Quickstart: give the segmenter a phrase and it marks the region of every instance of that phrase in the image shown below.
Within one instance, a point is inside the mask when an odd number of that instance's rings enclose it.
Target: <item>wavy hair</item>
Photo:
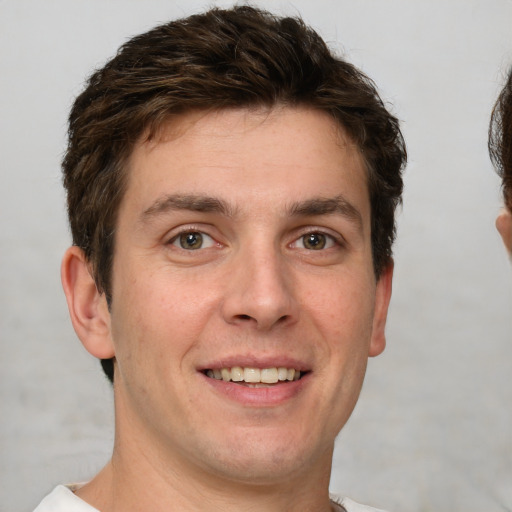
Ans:
[[[512,211],[512,68],[508,74],[508,79],[497,100],[493,108],[489,130],[489,141],[488,143],[490,156],[497,172],[502,179],[502,187],[505,204],[510,211]]]

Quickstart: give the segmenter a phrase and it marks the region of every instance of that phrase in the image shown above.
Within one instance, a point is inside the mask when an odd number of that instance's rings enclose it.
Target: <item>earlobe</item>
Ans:
[[[512,256],[512,212],[505,207],[496,220],[496,226],[510,255]]]
[[[76,246],[72,246],[66,252],[63,258],[61,268],[61,278],[73,327],[85,348],[94,356],[101,359],[106,359],[114,357],[115,353],[110,333],[110,315],[104,294],[99,292],[89,270],[89,265],[82,250]]]
[[[369,349],[369,356],[374,357],[380,354],[384,351],[386,345],[385,330],[389,304],[392,292],[392,283],[394,264],[392,259],[383,271],[377,283],[376,292],[375,308],[373,320],[373,324],[372,337]]]

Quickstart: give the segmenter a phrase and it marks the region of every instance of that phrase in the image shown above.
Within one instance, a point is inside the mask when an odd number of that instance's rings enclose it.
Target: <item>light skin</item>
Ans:
[[[512,212],[506,208],[504,208],[496,220],[496,226],[508,251],[509,254],[512,258]]]
[[[128,185],[119,210],[114,256],[111,309],[97,290],[82,252],[74,246],[67,251],[62,264],[62,278],[73,324],[86,349],[98,358],[115,357],[116,434],[112,460],[96,478],[77,493],[103,512],[153,510],[167,510],[170,502],[176,510],[250,510],[283,511],[330,510],[328,491],[334,440],[353,410],[361,388],[368,357],[380,354],[385,346],[384,329],[391,292],[392,268],[391,262],[376,280],[372,262],[369,200],[364,162],[360,151],[328,115],[311,109],[282,107],[267,111],[232,110],[184,115],[152,141],[137,144],[130,158]],[[209,377],[207,371],[238,367],[261,369],[283,367],[302,371],[301,379],[254,387]]]

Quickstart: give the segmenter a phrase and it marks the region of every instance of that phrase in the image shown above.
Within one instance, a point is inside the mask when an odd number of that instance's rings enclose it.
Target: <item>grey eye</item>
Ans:
[[[291,246],[298,249],[304,249],[308,251],[320,251],[334,247],[337,243],[333,236],[319,231],[312,231],[301,236],[292,243]]]
[[[172,244],[182,249],[191,251],[195,250],[202,249],[213,246],[215,242],[210,236],[204,233],[195,231],[188,231],[182,233],[177,236],[172,240]]]
[[[320,250],[325,248],[327,244],[327,238],[325,234],[319,233],[310,233],[303,236],[302,241],[304,248],[311,250]]]

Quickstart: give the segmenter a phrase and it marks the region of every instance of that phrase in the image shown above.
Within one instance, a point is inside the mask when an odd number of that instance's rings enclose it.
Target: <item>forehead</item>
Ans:
[[[302,201],[314,197],[332,197],[337,195],[333,187],[344,196],[368,196],[365,166],[362,154],[340,124],[325,112],[308,108],[279,107],[281,108],[252,110],[244,109],[223,110],[212,112],[196,112],[185,114],[164,125],[153,138],[142,138],[136,145],[129,160],[128,184],[125,201],[140,203],[138,208],[145,208],[159,196],[172,193],[211,195],[237,203],[242,207],[265,196],[268,201],[281,202],[287,198]]]

